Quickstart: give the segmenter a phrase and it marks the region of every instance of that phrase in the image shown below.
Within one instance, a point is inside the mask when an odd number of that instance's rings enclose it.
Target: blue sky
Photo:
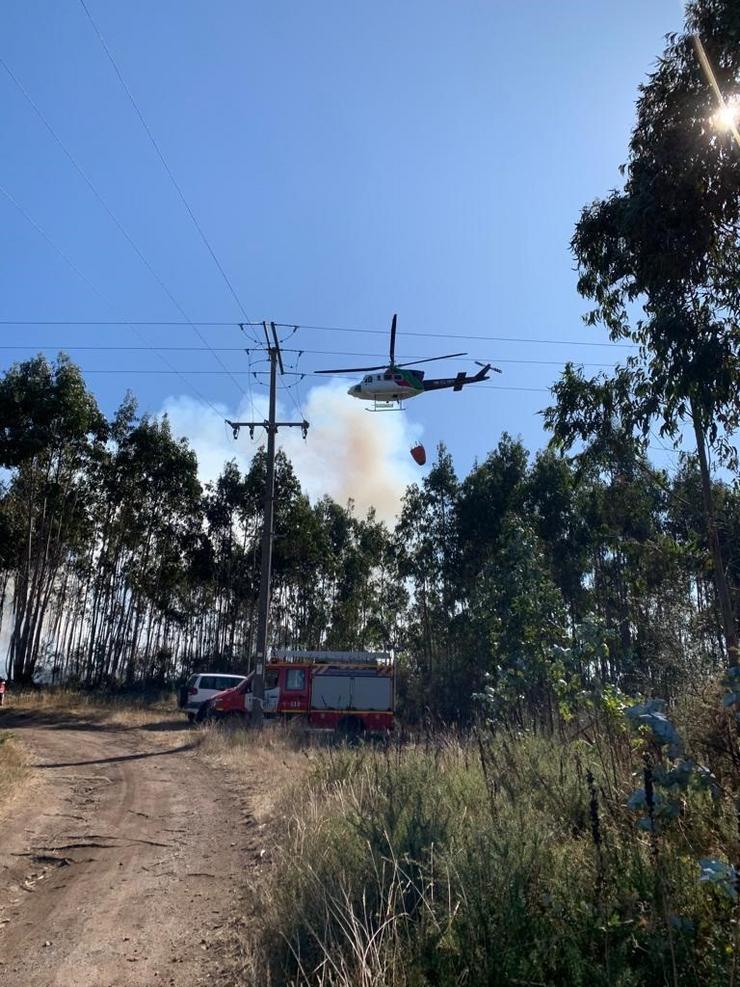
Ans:
[[[679,0],[548,0],[356,2],[254,3],[232,0],[86,0],[90,10],[249,317],[310,325],[384,329],[399,312],[399,356],[416,357],[459,350],[498,362],[505,373],[489,387],[425,396],[410,404],[402,427],[382,415],[367,428],[392,434],[391,450],[379,468],[395,470],[408,439],[447,443],[461,473],[493,447],[502,431],[519,434],[533,450],[546,442],[537,414],[565,359],[608,365],[625,352],[591,344],[605,338],[584,325],[568,243],[581,206],[618,184],[639,83],[661,52],[663,35],[682,26]],[[0,14],[0,54],[190,320],[235,323],[244,318],[164,171],[78,0],[4,0]],[[113,223],[5,70],[0,67],[0,183],[85,276],[76,274],[7,197],[0,194],[0,320],[182,321],[181,313]],[[209,351],[164,352],[164,358],[184,375],[133,372],[167,369],[154,351],[74,350],[74,346],[203,346],[193,327],[1,326],[3,346],[64,347],[89,372],[88,382],[109,414],[129,387],[147,412],[204,399],[230,415],[248,409],[246,376],[228,377]],[[383,356],[384,336],[300,330],[290,346]],[[249,369],[238,327],[230,325],[199,329],[222,360],[234,372]],[[352,356],[304,354],[301,370],[354,363]],[[507,337],[508,341],[464,341],[403,335],[410,332]],[[3,368],[34,351],[1,349]],[[442,374],[470,365],[452,361],[437,365]],[[198,428],[192,407],[177,425]],[[301,405],[308,400],[306,381],[293,395]],[[656,449],[656,462],[668,466],[673,459]]]

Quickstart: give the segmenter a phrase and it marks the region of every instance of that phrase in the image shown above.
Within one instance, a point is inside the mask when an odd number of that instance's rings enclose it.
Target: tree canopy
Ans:
[[[520,722],[533,715],[550,721],[585,689],[677,690],[689,675],[714,675],[722,660],[721,623],[701,500],[701,477],[695,459],[686,458],[674,479],[652,467],[638,438],[630,439],[618,421],[600,429],[575,457],[553,449],[531,456],[519,440],[506,435],[466,477],[458,478],[451,455],[442,445],[424,480],[408,489],[393,528],[326,498],[309,502],[285,454],[279,453],[271,642],[293,648],[392,649],[399,662],[399,697],[406,716],[465,721],[475,715],[479,696],[487,694]],[[8,480],[0,492],[0,586],[12,677],[27,681],[40,672],[90,685],[177,682],[195,669],[248,670],[252,664],[259,585],[264,451],[258,450],[245,474],[231,461],[212,484],[200,483],[194,451],[162,420],[139,415],[130,396],[107,422],[74,366],[64,357],[51,364],[39,357],[12,368],[0,382],[0,400],[18,402],[17,427],[2,436]],[[712,485],[723,552],[733,573],[740,570],[736,533],[740,528],[740,499],[735,488],[715,480]],[[32,400],[45,409],[30,441],[22,425],[33,417]]]

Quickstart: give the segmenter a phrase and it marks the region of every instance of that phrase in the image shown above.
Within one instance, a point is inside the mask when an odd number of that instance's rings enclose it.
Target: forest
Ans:
[[[310,504],[284,454],[278,460],[272,642],[293,648],[390,649],[398,656],[402,710],[409,720],[469,721],[486,690],[521,719],[534,709],[552,716],[594,685],[671,696],[688,682],[714,675],[728,659],[703,507],[698,457],[682,456],[671,475],[650,464],[645,439],[630,433],[616,411],[569,456],[562,439],[568,399],[604,403],[603,381],[586,381],[569,367],[544,418],[554,434],[550,447],[533,455],[508,434],[462,479],[443,446],[422,482],[407,489],[395,528],[325,498]],[[130,396],[110,421],[102,415],[78,368],[62,354],[51,364],[42,355],[15,366],[0,380],[0,460],[7,474],[0,505],[3,618],[11,677],[21,684],[40,672],[86,686],[165,685],[198,668],[249,669],[255,639],[265,454],[258,451],[245,475],[230,461],[214,484],[200,485],[195,453],[171,432],[168,421],[138,415]],[[728,476],[711,482],[719,545],[731,585],[737,585],[740,496]]]

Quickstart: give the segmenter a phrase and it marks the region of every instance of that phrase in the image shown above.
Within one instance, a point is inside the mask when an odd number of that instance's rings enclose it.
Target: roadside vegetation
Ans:
[[[307,777],[282,802],[274,864],[253,891],[259,896],[244,934],[243,954],[249,958],[245,981],[309,985],[415,987],[460,984],[556,984],[631,987],[647,983],[724,985],[735,983],[738,973],[738,907],[732,862],[738,851],[732,718],[717,712],[714,694],[697,700],[680,714],[692,727],[693,753],[708,756],[701,769],[652,729],[650,715],[633,722],[622,699],[608,695],[552,734],[547,727],[484,722],[470,736],[441,731],[401,743],[320,751],[311,762]]]
[[[288,793],[293,794],[296,786],[307,774],[316,763],[321,751],[326,749],[326,740],[313,737],[301,728],[268,720],[260,734],[230,723],[208,724],[195,730],[199,756],[222,771],[234,790],[248,795],[250,815],[265,829],[264,851],[271,848],[283,822],[281,805]]]
[[[108,692],[104,690],[85,690],[69,687],[15,689],[7,698],[7,712],[31,712],[42,719],[44,714],[56,714],[60,716],[128,727],[133,727],[179,717],[175,697],[171,691],[152,690],[147,693]]]
[[[11,731],[0,729],[0,816],[9,804],[21,791],[23,786],[30,776],[30,769],[27,756],[22,746]]]

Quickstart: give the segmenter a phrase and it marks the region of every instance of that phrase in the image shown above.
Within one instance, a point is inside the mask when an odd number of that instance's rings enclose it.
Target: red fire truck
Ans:
[[[358,735],[364,732],[385,732],[392,729],[394,721],[395,687],[394,663],[386,653],[301,651],[282,650],[273,653],[265,668],[264,713],[266,717],[302,718],[313,728],[339,731],[349,735]],[[252,673],[238,686],[222,692],[203,705],[199,719],[237,716],[248,719],[253,705]]]

